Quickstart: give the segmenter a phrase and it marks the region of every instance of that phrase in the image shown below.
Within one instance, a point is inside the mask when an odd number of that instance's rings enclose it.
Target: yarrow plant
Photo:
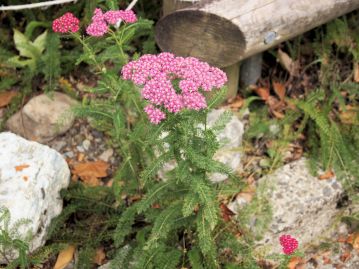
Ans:
[[[110,133],[123,161],[120,166],[112,187],[113,193],[122,212],[113,235],[114,246],[116,250],[114,266],[120,265],[124,268],[175,268],[182,267],[218,269],[230,260],[235,264],[240,248],[237,241],[230,230],[223,229],[219,226],[223,221],[220,216],[218,198],[221,191],[217,184],[211,182],[210,175],[217,173],[228,175],[228,182],[239,191],[238,184],[229,168],[212,158],[220,146],[215,134],[231,119],[230,113],[224,113],[211,126],[207,126],[207,114],[224,96],[224,85],[227,81],[226,74],[221,70],[193,57],[178,57],[170,53],[146,54],[124,65],[120,73],[112,67],[118,58],[124,62],[128,56],[123,56],[126,49],[130,47],[131,36],[136,33],[137,19],[132,11],[110,11],[104,12],[100,9],[95,9],[91,24],[86,27],[87,38],[67,27],[68,21],[59,20],[53,29],[61,28],[61,33],[69,33],[83,44],[84,54],[80,59],[95,67],[99,78],[98,87],[92,90],[98,91],[103,98],[97,102],[91,100],[90,106],[85,103],[77,115],[92,117],[101,129],[106,129]],[[158,177],[160,170],[169,162],[176,163],[172,170],[163,173],[167,180],[162,180]],[[111,29],[112,25],[117,24],[118,20],[133,24],[124,24],[120,28]],[[104,36],[107,32],[109,36],[105,38],[91,38]],[[138,196],[138,199],[131,201],[131,196]],[[208,92],[212,92],[209,98],[204,95]],[[227,250],[231,244],[231,255]],[[128,202],[124,203],[123,196]]]
[[[127,80],[131,80],[137,85],[143,86],[141,93],[143,98],[150,102],[145,110],[151,122],[157,124],[164,120],[167,113],[177,113],[185,109],[194,110],[200,110],[207,107],[206,100],[202,93],[210,91],[215,88],[219,88],[223,87],[227,80],[226,74],[221,70],[197,59],[192,57],[182,58],[184,57],[177,57],[170,53],[161,53],[157,55],[144,55],[137,60],[129,63],[122,68],[122,77]]]

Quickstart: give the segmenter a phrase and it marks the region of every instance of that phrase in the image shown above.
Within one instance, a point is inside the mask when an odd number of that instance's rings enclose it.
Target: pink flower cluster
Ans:
[[[294,238],[289,235],[282,235],[279,239],[281,245],[284,253],[287,255],[289,255],[293,253],[298,247],[298,241]]]
[[[79,19],[75,17],[72,13],[68,12],[62,16],[58,18],[53,21],[52,28],[54,32],[62,33],[66,33],[70,31],[73,32],[77,32],[79,29]]]
[[[87,34],[98,37],[99,36],[103,36],[108,30],[108,24],[112,24],[112,25],[116,24],[119,20],[122,20],[129,23],[132,23],[137,21],[137,17],[136,16],[132,10],[118,10],[114,11],[112,10],[105,13],[103,13],[101,9],[97,8],[94,12],[94,16],[92,17],[92,21],[91,23],[86,29]]]
[[[112,25],[116,24],[120,20],[129,23],[133,23],[137,21],[137,18],[135,14],[132,10],[113,10],[103,13],[101,9],[96,8],[93,15],[91,24],[86,28],[87,34],[98,37],[99,36],[103,36],[108,30],[109,24]],[[77,32],[79,29],[79,19],[75,17],[72,13],[68,12],[62,16],[54,20],[52,26],[54,32],[62,33],[73,32]]]
[[[151,103],[145,110],[151,122],[157,124],[162,121],[165,117],[164,109],[172,113],[177,113],[184,109],[199,110],[208,107],[205,98],[200,91],[210,91],[214,88],[221,88],[227,81],[226,74],[221,70],[212,66],[193,57],[175,57],[173,54],[164,52],[157,55],[144,55],[137,60],[130,62],[122,68],[122,77],[127,80],[131,80],[137,85],[143,85],[142,97]],[[174,84],[179,86],[174,88]]]

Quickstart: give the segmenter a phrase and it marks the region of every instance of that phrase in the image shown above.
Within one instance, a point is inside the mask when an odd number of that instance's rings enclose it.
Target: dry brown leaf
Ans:
[[[283,68],[287,70],[291,76],[297,76],[299,72],[299,65],[297,61],[293,61],[291,57],[280,49],[278,49],[278,59]]]
[[[270,95],[270,91],[269,88],[261,87],[259,87],[253,90],[257,93],[257,95],[261,97],[262,100],[267,101]]]
[[[81,162],[84,161],[85,157],[85,154],[83,153],[78,153],[77,156],[77,161]]]
[[[229,102],[228,106],[232,109],[237,109],[242,107],[244,103],[244,99],[242,97],[238,96],[236,96],[233,100],[229,101]]]
[[[359,63],[354,63],[354,80],[355,82],[359,82]]]
[[[356,107],[350,106],[346,106],[346,110],[339,113],[339,117],[342,123],[347,124],[355,124],[359,123],[358,120],[358,115],[359,109]]]
[[[152,204],[151,208],[156,209],[160,209],[161,207],[162,206],[158,203],[153,203],[155,204]]]
[[[330,258],[331,254],[332,254],[331,251],[327,251],[323,253],[322,256],[323,263],[324,265],[329,264],[333,263],[332,262]]]
[[[25,164],[16,166],[15,167],[16,172],[20,172],[24,169],[29,167],[29,165]]]
[[[255,194],[255,192],[250,189],[246,189],[249,190],[245,192],[241,192],[236,195],[236,199],[241,198],[247,202],[250,203],[252,200]]]
[[[25,182],[28,181],[28,176],[23,176],[23,179]]]
[[[96,249],[96,253],[94,259],[94,263],[98,264],[96,265],[100,265],[104,264],[106,257],[106,255],[103,247],[100,247]]]
[[[17,94],[17,92],[13,91],[8,91],[4,92],[1,92],[0,95],[0,108],[3,107],[7,106],[11,101]]]
[[[93,186],[97,186],[102,184],[102,181],[98,178],[102,178],[107,176],[108,175],[107,170],[109,168],[109,164],[103,161],[94,161],[96,162],[92,162],[78,163],[74,165],[72,171],[73,175],[77,175],[79,177],[88,185]]]
[[[289,262],[288,265],[288,269],[305,269],[305,260],[303,258],[299,257],[292,257]]]
[[[53,269],[63,269],[72,261],[75,250],[75,246],[71,245],[70,244],[67,248],[61,251],[60,252],[57,258],[56,264],[54,265]]]
[[[285,96],[286,92],[286,90],[285,86],[281,83],[277,82],[274,82],[272,83],[274,91],[281,101],[284,101]]]
[[[344,263],[348,261],[351,257],[351,255],[350,251],[346,251],[340,256],[340,260]]]
[[[333,178],[335,175],[333,171],[334,170],[329,169],[329,170],[325,172],[325,173],[318,176],[319,179],[321,180],[325,180]]]
[[[233,215],[234,217],[235,213],[230,210],[227,206],[226,204],[222,203],[221,202],[220,207],[222,217],[225,222],[229,222],[231,219]]]
[[[81,178],[84,183],[88,186],[93,186],[91,187],[98,186],[102,186],[103,184],[102,180],[96,177],[86,176]]]
[[[282,119],[286,116],[282,113],[274,110],[272,111],[271,111],[274,116],[278,119]]]
[[[355,250],[359,252],[359,232],[353,234],[350,234],[348,237],[345,242],[352,245]]]

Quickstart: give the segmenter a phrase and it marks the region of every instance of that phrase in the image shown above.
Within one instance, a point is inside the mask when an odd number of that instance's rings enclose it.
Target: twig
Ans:
[[[126,10],[130,10],[134,7],[138,0],[133,0],[128,6],[126,9]],[[122,21],[123,20],[119,20],[116,24],[115,26],[117,29],[120,25]]]
[[[77,0],[55,0],[51,1],[47,1],[38,3],[19,5],[5,6],[0,6],[0,11],[15,10],[29,9],[43,7],[60,4],[72,2],[77,2]]]

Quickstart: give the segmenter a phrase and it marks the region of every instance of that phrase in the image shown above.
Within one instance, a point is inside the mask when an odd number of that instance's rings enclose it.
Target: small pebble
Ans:
[[[104,135],[103,134],[103,133],[96,130],[92,130],[91,132],[92,134],[95,138],[99,138],[102,139]]]
[[[85,150],[82,145],[80,146],[78,146],[76,147],[77,151],[81,152],[85,152]]]
[[[52,144],[51,148],[52,148],[59,152],[66,146],[66,141],[62,141],[64,140],[60,141],[56,141]]]
[[[110,148],[106,150],[99,156],[100,161],[101,160],[102,160],[106,162],[108,162],[113,155],[114,152],[112,148]]]
[[[86,141],[85,139],[82,143],[82,146],[86,152],[87,151],[90,149],[91,143],[90,141],[86,139]]]
[[[63,154],[65,158],[67,157],[71,159],[74,158],[74,153],[71,151],[67,152],[66,152]]]

